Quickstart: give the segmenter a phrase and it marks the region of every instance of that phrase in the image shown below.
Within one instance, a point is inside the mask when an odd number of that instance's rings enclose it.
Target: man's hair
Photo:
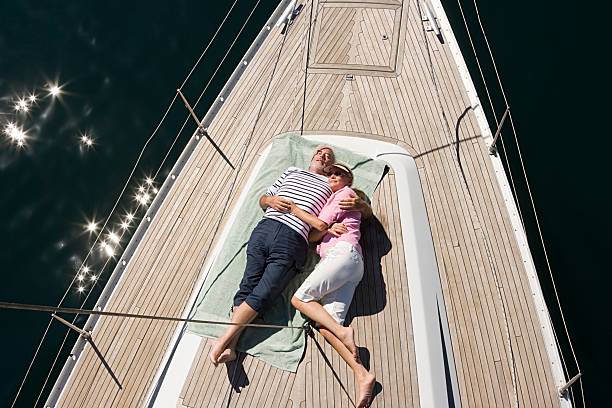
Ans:
[[[332,147],[331,147],[327,145],[318,145],[315,149],[314,153],[311,158],[311,161],[318,152],[324,149],[327,149],[331,151],[332,159],[333,162],[335,162],[335,153]]]

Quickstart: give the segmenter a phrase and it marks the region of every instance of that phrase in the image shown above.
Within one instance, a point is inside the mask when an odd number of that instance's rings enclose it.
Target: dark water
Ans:
[[[100,221],[110,210],[138,154],[180,84],[229,9],[230,2],[215,3],[178,1],[153,3],[141,1],[69,2],[3,1],[0,6],[0,123],[16,119],[28,129],[27,147],[19,149],[3,135],[0,147],[0,264],[4,284],[0,285],[0,300],[28,303],[57,304],[88,250],[92,237],[83,231],[87,220]],[[610,177],[608,153],[610,146],[608,83],[610,38],[605,25],[606,9],[578,7],[576,2],[519,2],[483,2],[479,5],[510,100],[560,296],[584,376],[587,400],[591,406],[605,406],[606,365],[610,363],[609,296],[610,268],[603,260],[611,251]],[[0,406],[10,406],[49,317],[44,314],[0,311],[2,363],[0,386]],[[217,41],[185,87],[188,98],[195,100],[256,1],[240,0]],[[263,0],[196,111],[203,114],[277,3]],[[136,172],[130,192],[159,167],[184,117],[184,110],[177,104],[148,148]],[[65,332],[54,324],[17,404],[26,407],[34,404]],[[444,1],[471,70],[474,65],[455,1]],[[15,97],[35,91],[40,97],[28,114],[12,115]],[[161,171],[161,181],[194,129],[191,125],[181,135]],[[545,269],[532,217],[527,214],[528,230],[540,272]],[[61,99],[45,97],[45,85],[56,80],[63,85]],[[541,280],[551,311],[555,310],[548,277],[541,272]],[[85,296],[71,290],[65,304],[79,306]],[[85,132],[96,141],[92,149],[81,145],[78,138]],[[103,260],[97,252],[88,262],[98,274]],[[121,215],[135,206],[130,197],[119,204]],[[519,170],[515,149],[509,148],[513,172]],[[528,208],[524,185],[519,183],[520,203]],[[503,109],[498,89],[493,89],[500,115]],[[102,285],[96,285],[87,304],[91,305]],[[472,2],[463,4],[475,24]],[[108,264],[100,279],[102,284],[112,269]],[[552,313],[559,334],[562,329],[557,313]],[[494,84],[490,65],[484,66],[487,75]],[[64,363],[67,346],[56,369]],[[479,51],[485,51],[479,39]]]

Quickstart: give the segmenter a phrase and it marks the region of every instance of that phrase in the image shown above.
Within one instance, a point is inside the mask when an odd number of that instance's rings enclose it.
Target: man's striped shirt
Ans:
[[[289,167],[272,186],[269,187],[265,194],[270,197],[274,195],[289,199],[295,202],[297,206],[313,215],[317,216],[333,192],[328,183],[327,177],[294,167]],[[266,211],[264,217],[276,220],[285,224],[300,234],[307,241],[310,229],[309,225],[290,213],[282,213],[270,207]]]

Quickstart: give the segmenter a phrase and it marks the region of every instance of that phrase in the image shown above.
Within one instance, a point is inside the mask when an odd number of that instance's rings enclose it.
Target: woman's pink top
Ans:
[[[317,247],[317,252],[323,259],[328,249],[332,247],[338,242],[342,241],[347,242],[354,246],[361,255],[363,253],[359,244],[360,234],[361,212],[354,210],[343,210],[338,207],[341,200],[357,197],[355,193],[350,187],[346,186],[332,194],[317,217],[329,225],[333,223],[343,223],[349,231],[337,238],[328,232],[324,237],[321,242]]]

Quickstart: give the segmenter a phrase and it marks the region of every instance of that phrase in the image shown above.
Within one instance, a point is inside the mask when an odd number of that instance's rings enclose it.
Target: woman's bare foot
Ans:
[[[353,328],[349,326],[350,327],[344,327],[339,338],[342,342],[349,350],[353,355],[356,361],[359,361],[358,353],[358,349],[356,345],[355,338],[354,340],[355,333]]]
[[[369,407],[372,401],[373,397],[373,390],[376,383],[376,379],[374,375],[366,371],[361,375],[357,375],[358,389],[358,397],[356,407],[359,408],[364,408]]]

